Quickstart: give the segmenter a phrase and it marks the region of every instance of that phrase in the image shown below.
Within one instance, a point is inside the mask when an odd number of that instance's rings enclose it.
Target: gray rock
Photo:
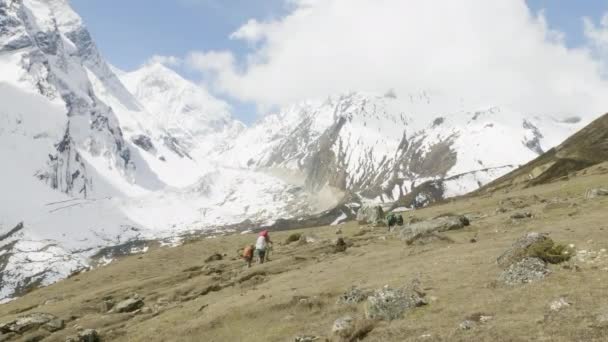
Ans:
[[[470,225],[470,221],[464,216],[449,216],[445,217],[440,217],[433,219],[415,223],[409,224],[399,230],[399,235],[401,239],[407,240],[417,235],[422,235],[430,233],[444,232],[452,230],[456,230],[464,228],[466,226]]]
[[[549,309],[556,312],[571,306],[571,302],[570,304],[566,299],[562,297],[563,298],[559,298],[553,301],[549,304]]]
[[[352,288],[352,289],[346,292],[339,297],[336,304],[343,304],[347,305],[360,303],[366,300],[371,293],[370,291],[366,291],[355,287]]]
[[[99,342],[101,341],[99,335],[97,331],[93,329],[88,329],[84,330],[78,334],[78,341],[81,342]]]
[[[296,342],[312,342],[320,340],[320,337],[311,335],[305,335],[301,336],[296,336],[294,340]]]
[[[476,324],[477,323],[471,320],[465,320],[459,324],[459,329],[462,330],[470,330],[474,328]]]
[[[334,321],[331,332],[335,336],[342,337],[346,337],[351,336],[355,328],[354,325],[354,319],[350,316],[344,316]]]
[[[45,324],[57,318],[53,315],[46,313],[34,313],[19,317],[15,320],[10,322],[0,323],[0,333],[8,333],[12,332],[20,334],[33,329],[36,329]]]
[[[118,313],[132,312],[137,310],[143,307],[145,302],[141,299],[137,298],[130,298],[128,299],[123,301],[117,304],[112,311]]]
[[[381,206],[377,206],[373,207],[367,206],[363,206],[358,210],[357,215],[357,220],[359,224],[371,224],[375,226],[382,226],[386,224],[384,222],[385,218],[385,214]]]
[[[527,257],[527,249],[532,245],[536,243],[542,242],[549,239],[548,237],[542,234],[534,232],[531,232],[520,238],[508,249],[500,256],[497,259],[497,264],[503,268],[506,268],[519,261]]]
[[[512,286],[529,283],[541,280],[550,273],[550,271],[545,262],[538,258],[531,257],[527,257],[511,265],[500,274],[499,279],[502,282],[507,285]]]
[[[405,288],[393,289],[386,286],[382,289],[377,290],[367,299],[366,316],[368,319],[387,320],[389,321],[401,318],[408,311],[427,304],[427,302],[423,297],[424,294],[413,288]]]
[[[510,218],[514,220],[519,220],[523,219],[532,218],[532,213],[528,212],[519,212],[519,213],[512,214]]]
[[[61,319],[54,319],[43,325],[43,327],[44,329],[50,332],[55,332],[61,330],[65,328],[65,324],[63,320]]]
[[[601,188],[597,188],[595,189],[591,189],[587,190],[586,195],[585,193],[585,198],[590,199],[591,199],[603,196],[608,196],[608,189]]]

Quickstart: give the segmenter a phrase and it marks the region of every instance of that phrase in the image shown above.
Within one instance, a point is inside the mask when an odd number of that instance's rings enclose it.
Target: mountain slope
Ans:
[[[492,182],[478,191],[478,193],[487,193],[499,190],[533,186],[548,183],[560,179],[566,179],[569,175],[594,165],[608,161],[608,114],[605,114],[588,125],[567,139],[562,143],[518,169]]]

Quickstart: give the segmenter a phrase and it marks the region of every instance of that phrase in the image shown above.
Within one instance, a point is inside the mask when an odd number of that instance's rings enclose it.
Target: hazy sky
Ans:
[[[352,90],[383,91],[391,87],[399,93],[423,88],[445,93],[467,88],[460,96],[477,97],[476,101],[508,105],[524,110],[553,110],[553,104],[567,112],[583,103],[597,101],[595,93],[606,90],[599,70],[608,52],[608,15],[602,26],[602,18],[608,11],[608,0],[517,0],[501,2],[483,0],[443,1],[385,0],[71,0],[73,7],[83,18],[105,57],[113,64],[125,70],[135,69],[154,55],[173,56],[181,63],[171,65],[185,76],[197,82],[203,82],[218,96],[227,100],[233,105],[235,116],[247,122],[253,121],[259,112],[304,99]]]

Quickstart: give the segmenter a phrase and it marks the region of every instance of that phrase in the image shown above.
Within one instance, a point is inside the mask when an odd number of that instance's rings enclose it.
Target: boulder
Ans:
[[[358,210],[357,215],[357,220],[360,225],[369,224],[376,226],[381,226],[385,225],[384,221],[385,219],[385,215],[384,211],[381,206],[363,206]]]
[[[65,322],[61,319],[54,319],[43,325],[44,329],[50,332],[55,332],[61,330],[65,328]]]
[[[13,333],[23,334],[24,332],[38,328],[57,318],[53,315],[46,313],[33,313],[27,315],[18,317],[17,319],[9,322],[0,323],[0,333],[7,334],[12,332]]]
[[[350,316],[344,316],[334,321],[331,332],[333,336],[344,338],[348,337],[353,334],[354,328],[354,319]]]
[[[469,219],[464,216],[448,216],[446,217],[440,217],[433,219],[410,224],[407,225],[400,229],[399,234],[400,238],[406,240],[420,234],[442,232],[461,229],[470,225]]]
[[[366,313],[367,319],[384,320],[389,321],[402,318],[406,312],[413,309],[427,304],[427,302],[424,298],[424,294],[414,288],[407,287],[403,288],[395,289],[385,286],[384,288],[377,290],[367,298]]]
[[[129,298],[119,303],[114,307],[112,311],[118,313],[123,313],[136,311],[144,306],[144,302],[142,299],[138,298]]]
[[[511,265],[500,274],[499,281],[507,285],[512,286],[529,283],[541,280],[550,273],[550,271],[545,262],[538,258],[532,257],[527,257]]]
[[[84,330],[78,334],[78,342],[99,342],[101,341],[99,335],[97,331],[93,329],[87,329],[85,330]]]
[[[515,263],[527,257],[528,255],[528,250],[532,245],[550,240],[551,239],[541,233],[531,232],[520,238],[508,249],[501,255],[497,259],[497,264],[503,268],[506,268]]]

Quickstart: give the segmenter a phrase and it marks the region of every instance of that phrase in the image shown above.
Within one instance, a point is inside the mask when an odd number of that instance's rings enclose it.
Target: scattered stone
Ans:
[[[299,241],[301,239],[302,235],[303,234],[297,233],[293,233],[292,235],[291,233],[285,241],[285,244],[289,244],[293,242]]]
[[[334,252],[337,253],[343,252],[346,251],[347,247],[348,247],[346,242],[345,242],[343,238],[338,238],[334,246]]]
[[[205,258],[205,263],[207,263],[215,261],[219,261],[223,259],[223,257],[222,255],[218,253],[214,253],[206,259]]]
[[[551,311],[556,311],[556,312],[568,307],[572,305],[566,300],[566,299],[562,297],[551,302],[549,306],[549,307]]]
[[[335,232],[336,235],[341,235],[343,233],[341,228],[337,228]]]
[[[499,275],[499,280],[507,285],[512,286],[529,283],[541,280],[550,273],[550,271],[545,262],[538,258],[532,257],[527,257],[511,265]]]
[[[516,213],[510,216],[511,219],[515,220],[519,220],[523,219],[532,218],[532,213],[528,212],[519,212],[521,213]]]
[[[462,330],[469,330],[473,329],[476,324],[476,323],[470,320],[465,320],[459,324],[459,329]]]
[[[19,317],[15,320],[8,322],[0,323],[0,333],[7,334],[13,332],[13,333],[22,334],[27,331],[39,328],[39,327],[44,325],[53,320],[58,319],[55,316],[47,313],[34,313]]]
[[[143,314],[149,314],[153,312],[152,308],[148,307],[149,306],[144,306],[145,307],[141,308],[141,311],[139,311]]]
[[[61,330],[65,328],[65,322],[61,319],[56,318],[50,321],[44,325],[43,326],[44,329],[50,332],[55,332]]]
[[[343,316],[345,317],[338,318],[333,324],[331,332],[332,332],[332,335],[337,336],[343,338],[349,337],[353,333],[354,329],[354,319],[350,316]]]
[[[427,304],[427,302],[424,298],[424,294],[414,285],[405,288],[393,289],[387,286],[382,289],[377,290],[367,298],[366,315],[367,319],[386,320],[393,320],[401,318],[408,311]]]
[[[294,341],[297,342],[312,342],[320,340],[320,337],[318,336],[309,335],[305,335],[303,336],[296,336]]]
[[[586,191],[585,198],[587,199],[591,199],[603,196],[608,196],[608,189],[600,188],[596,188],[594,189],[590,189]]]
[[[454,241],[450,238],[441,234],[434,232],[424,232],[413,235],[405,241],[407,245],[416,245],[420,246],[429,244],[434,242],[438,242],[453,243]]]
[[[100,305],[100,310],[103,314],[104,313],[111,311],[115,304],[113,299],[104,299]]]
[[[399,234],[401,239],[406,240],[411,238],[419,234],[430,233],[436,233],[461,229],[470,225],[469,219],[464,216],[448,216],[446,217],[441,217],[425,221],[410,224],[400,229],[400,233]]]
[[[351,288],[351,289],[340,296],[337,301],[337,304],[345,304],[343,305],[357,304],[366,300],[369,295],[371,294],[370,291],[363,290],[355,287]]]
[[[101,341],[99,335],[97,331],[93,329],[86,329],[84,330],[78,334],[78,341],[81,342],[99,342]]]
[[[496,209],[495,212],[496,213],[498,214],[505,213],[508,211],[506,208],[500,207]]]
[[[123,313],[136,311],[144,306],[144,302],[142,299],[138,298],[129,298],[117,304],[112,311],[118,313]]]

